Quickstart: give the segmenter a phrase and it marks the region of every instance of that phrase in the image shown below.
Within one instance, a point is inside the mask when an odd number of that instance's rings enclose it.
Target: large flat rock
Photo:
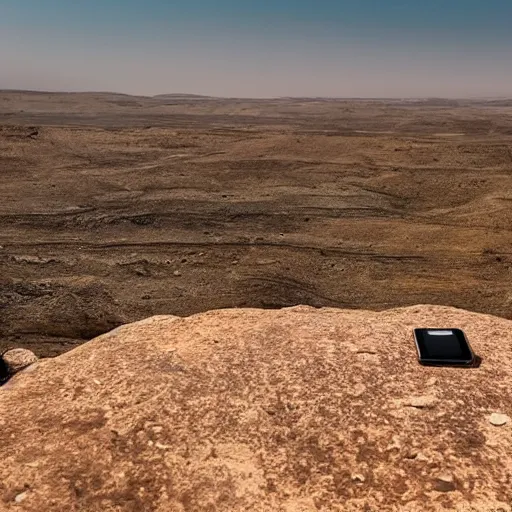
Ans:
[[[55,359],[41,361],[20,373],[0,389],[0,510],[103,511],[351,511],[511,511],[512,499],[512,376],[512,321],[444,307],[418,306],[379,313],[303,307],[269,311],[251,309],[214,311],[186,318],[156,317],[117,329]],[[413,327],[458,327],[464,329],[482,362],[478,369],[424,368],[418,364],[412,335]]]

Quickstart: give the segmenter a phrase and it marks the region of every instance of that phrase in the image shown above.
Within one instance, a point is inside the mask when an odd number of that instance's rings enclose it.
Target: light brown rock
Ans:
[[[17,503],[18,504],[24,501],[27,497],[28,493],[26,491],[17,495],[14,500],[16,504]]]
[[[0,392],[0,510],[42,511],[242,511],[447,511],[509,511],[512,500],[512,429],[507,425],[497,430],[488,420],[493,411],[512,414],[512,322],[445,307],[420,306],[378,313],[302,307],[271,311],[249,309],[215,311],[187,318],[157,317],[117,329],[55,359],[38,362],[33,371],[19,373]],[[479,368],[468,369],[420,367],[412,338],[412,327],[462,327],[483,362]],[[407,406],[413,397],[436,396],[435,408]],[[373,358],[360,357],[371,348]]]
[[[407,404],[412,407],[422,409],[429,409],[435,407],[437,401],[436,397],[427,395],[423,396],[412,397]]]
[[[491,415],[489,420],[492,425],[497,426],[501,426],[505,425],[510,422],[510,417],[504,414],[496,413],[491,414]]]
[[[37,356],[31,351],[26,349],[17,348],[8,351],[3,354],[2,358],[5,364],[10,375],[13,375],[34,363],[38,360]]]

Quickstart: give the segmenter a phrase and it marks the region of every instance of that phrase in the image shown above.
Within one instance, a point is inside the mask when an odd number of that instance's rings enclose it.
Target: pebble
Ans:
[[[419,452],[416,449],[412,448],[408,450],[407,450],[405,454],[404,453],[404,458],[409,460],[413,460],[417,458]]]
[[[421,408],[419,409],[428,408],[433,408],[436,402],[437,401],[435,397],[431,396],[420,396],[418,397],[414,397],[409,401],[408,405],[415,408]]]
[[[352,475],[352,480],[357,483],[364,483],[365,481],[365,477],[361,474],[356,474]]]
[[[24,501],[27,497],[28,496],[28,492],[26,491],[17,495],[14,500],[16,503],[20,503]]]
[[[38,360],[37,356],[31,351],[26,349],[16,348],[18,349],[12,349],[4,353],[2,357],[7,367],[9,374],[13,375],[34,363]]]
[[[366,387],[365,385],[361,383],[357,383],[353,388],[353,396],[358,397],[362,395],[366,391]]]
[[[177,270],[173,272],[173,274],[176,278],[177,277],[181,276],[181,272]]]
[[[275,259],[259,259],[254,262],[257,265],[271,265],[275,264],[280,262],[279,261]]]
[[[456,490],[456,485],[452,482],[448,482],[444,480],[437,478],[434,482],[434,490],[438,491],[439,492],[452,492]]]
[[[438,480],[449,483],[452,483],[454,480],[453,476],[449,474],[445,473],[444,474],[438,475],[437,478]]]
[[[504,414],[494,413],[490,416],[489,420],[492,425],[497,426],[502,426],[510,422],[510,417]]]

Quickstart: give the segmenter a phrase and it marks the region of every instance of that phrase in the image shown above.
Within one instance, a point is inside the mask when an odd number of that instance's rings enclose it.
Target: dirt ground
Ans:
[[[421,303],[442,304],[512,318],[512,101],[377,101],[308,99],[232,100],[172,95],[148,98],[109,94],[56,94],[0,91],[0,350],[13,346],[30,348],[41,356],[54,356],[120,324],[156,314],[187,315],[211,309],[242,306],[272,308],[302,304],[378,310]]]

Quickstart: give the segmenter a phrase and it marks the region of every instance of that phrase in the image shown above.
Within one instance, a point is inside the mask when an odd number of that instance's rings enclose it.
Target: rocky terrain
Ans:
[[[407,511],[511,512],[512,500],[512,321],[445,307],[420,306],[377,312],[301,307],[268,311],[253,309],[213,311],[189,317],[159,316],[119,328],[54,359],[41,360],[14,376],[0,391],[0,511],[97,511],[224,512]],[[418,363],[412,335],[413,327],[449,326],[463,328],[482,363],[475,369],[421,367]]]
[[[187,315],[224,307],[276,308],[298,304],[379,310],[419,303],[442,304],[512,318],[512,105],[510,101],[374,101],[309,99],[241,100],[171,95],[149,98],[102,93],[60,94],[0,91],[0,349],[28,347],[41,356],[57,355],[119,325],[157,314]]]

